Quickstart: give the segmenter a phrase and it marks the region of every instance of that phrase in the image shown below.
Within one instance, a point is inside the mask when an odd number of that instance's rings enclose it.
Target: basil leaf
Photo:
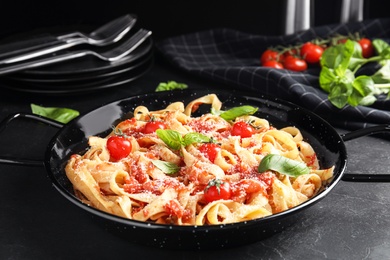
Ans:
[[[390,82],[390,60],[383,60],[385,61],[381,61],[380,64],[382,67],[371,76],[371,77],[377,85],[378,84],[385,84]]]
[[[367,62],[367,59],[363,58],[362,53],[362,49],[360,45],[357,41],[348,40],[345,45],[346,49],[348,49],[347,58],[345,58],[345,62],[347,66],[351,71],[355,71],[365,63]]]
[[[311,171],[310,170],[306,165],[305,163],[296,161],[280,155],[274,154],[269,154],[264,157],[260,163],[258,168],[258,172],[262,173],[268,170],[272,170],[288,176],[297,177],[301,175],[307,174]]]
[[[179,171],[180,169],[181,168],[177,165],[173,163],[159,160],[152,160],[152,163],[158,168],[162,171],[167,174],[173,174]]]
[[[158,129],[156,132],[157,136],[169,147],[174,150],[179,150],[183,144],[184,147],[193,143],[199,143],[210,142],[211,140],[209,137],[199,133],[193,132],[186,134],[183,139],[181,134],[178,132],[174,130],[168,129]]]
[[[372,42],[373,45],[375,50],[376,50],[376,52],[382,56],[386,57],[387,52],[386,55],[384,52],[382,55],[382,52],[390,47],[388,43],[383,40],[379,39],[374,39]]]
[[[321,65],[321,67],[324,67],[333,69],[339,66],[341,61],[341,55],[343,48],[344,48],[342,44],[340,44],[328,48],[324,51],[320,61]]]
[[[166,129],[157,129],[156,132],[157,136],[169,147],[174,150],[178,150],[180,149],[183,142],[183,139],[180,133],[174,130]]]
[[[210,142],[211,140],[209,137],[199,133],[195,132],[190,132],[184,136],[183,145],[186,146],[195,143],[201,143]]]
[[[255,113],[258,109],[258,108],[247,105],[243,105],[245,106],[235,107],[230,109],[220,114],[220,118],[221,117],[227,121],[233,120],[238,117],[246,115],[251,115]]]
[[[187,89],[188,87],[187,85],[183,83],[179,83],[175,81],[168,81],[167,83],[163,82],[159,83],[159,84],[155,90],[156,92],[167,91],[178,89]]]
[[[329,93],[331,90],[334,84],[338,78],[334,70],[327,67],[323,67],[320,73],[319,81],[320,85],[321,88],[325,91]]]
[[[32,113],[38,115],[49,118],[56,121],[66,124],[67,123],[78,116],[79,116],[79,112],[75,110],[69,108],[49,107],[45,107],[34,104],[31,104],[31,107]]]

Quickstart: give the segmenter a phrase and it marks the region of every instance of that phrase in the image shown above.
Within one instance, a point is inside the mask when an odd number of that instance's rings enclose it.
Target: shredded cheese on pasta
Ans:
[[[147,107],[140,106],[135,109],[134,118],[120,122],[115,128],[126,135],[132,146],[131,154],[124,158],[114,162],[106,146],[107,139],[115,132],[104,138],[95,136],[89,138],[89,149],[84,155],[73,154],[65,167],[66,173],[81,201],[100,210],[130,219],[163,224],[190,225],[212,225],[245,221],[265,217],[289,209],[315,196],[333,176],[333,167],[326,169],[320,169],[315,152],[310,144],[305,142],[299,129],[291,127],[276,130],[267,120],[251,115],[239,116],[234,121],[250,121],[255,128],[255,132],[252,136],[244,138],[231,135],[232,123],[215,114],[208,113],[198,117],[191,116],[201,104],[210,104],[214,110],[220,111],[222,104],[216,95],[210,94],[192,101],[186,106],[180,102],[173,103],[164,109],[157,111],[149,111]],[[193,143],[176,150],[170,149],[155,133],[145,134],[141,131],[151,118],[163,121],[169,129],[174,130],[183,135],[194,132],[213,138],[221,147],[212,163],[199,149],[201,143]],[[267,154],[277,154],[306,164],[310,169],[310,173],[296,177],[287,176],[271,170],[263,173],[257,171],[260,162]],[[216,179],[229,183],[232,197],[208,202],[204,199],[204,193],[210,180]],[[153,160],[158,160],[179,166],[179,170],[175,173],[168,174],[154,164]]]

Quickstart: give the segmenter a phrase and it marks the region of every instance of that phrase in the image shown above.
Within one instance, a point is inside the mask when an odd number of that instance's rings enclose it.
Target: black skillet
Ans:
[[[290,103],[276,99],[271,99],[251,93],[247,93],[199,90],[200,91],[184,91],[164,92],[135,96],[105,105],[77,118],[66,125],[59,124],[41,117],[28,114],[14,114],[0,124],[0,130],[13,120],[17,118],[31,118],[50,125],[61,128],[48,145],[43,163],[54,186],[64,197],[88,213],[105,228],[130,241],[136,243],[163,248],[180,249],[196,249],[194,250],[225,248],[247,244],[266,238],[282,230],[291,225],[300,217],[300,213],[326,196],[337,184],[340,180],[357,181],[369,181],[390,182],[390,175],[354,175],[344,173],[347,165],[347,155],[344,141],[370,134],[389,132],[390,127],[386,125],[357,131],[340,136],[332,126],[318,116],[307,110]],[[265,218],[231,224],[211,226],[184,226],[164,225],[142,222],[121,218],[92,208],[80,202],[74,195],[72,187],[64,172],[64,167],[71,154],[84,152],[87,147],[87,137],[91,135],[105,136],[112,130],[111,126],[126,118],[131,117],[131,112],[136,106],[143,105],[151,109],[161,109],[173,101],[182,101],[186,104],[192,100],[209,93],[216,93],[226,108],[247,104],[259,107],[257,115],[270,121],[275,127],[296,126],[301,130],[305,138],[314,148],[323,167],[329,167],[335,165],[334,177],[324,190],[313,198],[294,208]],[[18,159],[2,158],[0,162],[21,165],[38,165],[42,166],[42,162]],[[209,112],[209,107],[201,106],[199,113]]]

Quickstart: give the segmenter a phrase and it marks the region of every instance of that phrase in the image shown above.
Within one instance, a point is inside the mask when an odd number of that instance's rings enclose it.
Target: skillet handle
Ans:
[[[373,126],[357,130],[344,134],[340,135],[343,140],[343,141],[347,141],[355,139],[361,137],[374,134],[385,133],[390,133],[390,125],[376,125],[378,126]],[[365,174],[349,173],[345,173],[342,178],[343,181],[360,182],[390,182],[390,174]]]
[[[64,124],[58,122],[38,115],[27,113],[18,113],[9,116],[1,122],[0,123],[0,133],[5,130],[8,125],[14,120],[16,119],[23,118],[32,119],[50,126],[58,128],[62,128]],[[41,161],[25,159],[9,157],[6,157],[0,156],[0,163],[5,164],[9,164],[25,166],[44,166],[43,162]]]
[[[365,128],[364,128],[340,135],[343,140],[343,141],[347,141],[361,137],[374,134],[385,133],[390,133],[390,125],[378,125],[376,126],[372,126]]]

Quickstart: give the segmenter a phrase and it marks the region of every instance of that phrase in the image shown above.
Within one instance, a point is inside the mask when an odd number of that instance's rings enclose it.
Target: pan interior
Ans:
[[[266,119],[274,126],[278,128],[289,126],[294,126],[300,129],[304,137],[314,148],[323,168],[335,165],[334,178],[320,194],[299,206],[298,209],[313,203],[326,195],[337,183],[341,178],[346,166],[346,153],[344,144],[341,138],[334,129],[324,120],[307,110],[281,100],[269,98],[252,93],[198,90],[176,90],[136,96],[121,100],[102,106],[82,116],[63,127],[52,140],[48,147],[45,159],[46,168],[51,179],[56,188],[68,199],[82,208],[87,209],[74,195],[72,186],[66,176],[64,168],[71,155],[77,153],[83,153],[87,148],[87,138],[91,135],[105,136],[112,130],[112,126],[127,118],[130,118],[135,107],[143,105],[152,110],[162,109],[172,102],[181,101],[186,104],[197,98],[215,92],[223,104],[222,110],[242,105],[251,105],[259,108],[256,115]],[[209,112],[209,107],[200,107],[199,113]],[[296,209],[291,209],[281,215],[292,213]],[[88,208],[88,210],[100,214],[97,210]]]

